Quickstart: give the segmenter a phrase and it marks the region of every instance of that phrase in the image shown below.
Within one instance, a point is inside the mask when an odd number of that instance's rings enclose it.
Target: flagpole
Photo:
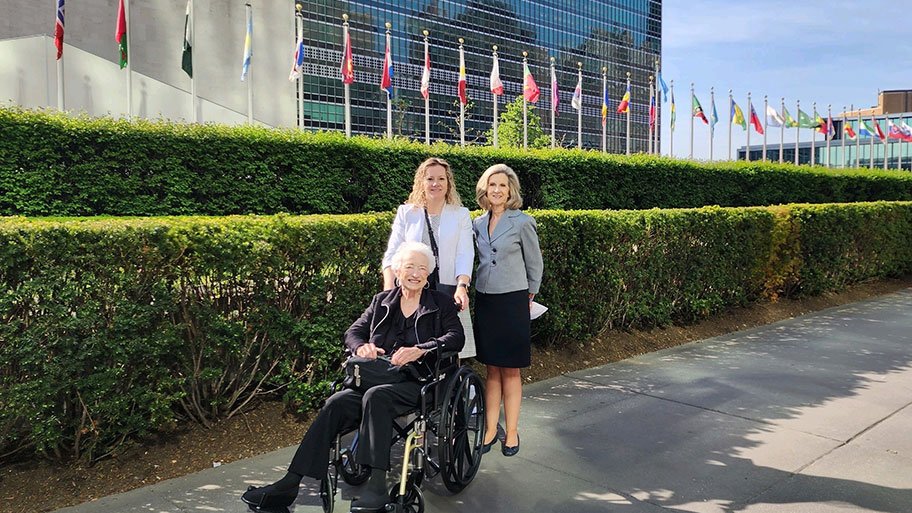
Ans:
[[[652,104],[654,97],[654,75],[649,75],[649,101],[648,106],[649,106],[647,127],[648,131],[648,135],[647,154],[652,154],[653,150],[653,133]]]
[[[889,137],[887,136],[882,139],[883,147],[884,158],[883,163],[883,170],[887,170],[888,168],[887,152],[888,148],[888,144]],[[874,122],[876,124],[879,122],[875,119]],[[890,146],[891,152],[892,150],[892,146]]]
[[[578,62],[578,83],[580,87],[579,105],[578,112],[578,130],[577,145],[578,149],[582,149],[582,62]]]
[[[654,140],[653,147],[653,152],[656,156],[661,154],[659,143],[659,134],[661,126],[660,121],[661,91],[658,83],[660,75],[659,66],[659,60],[655,59],[655,74],[656,78],[655,91],[655,95],[656,99],[655,104],[655,117],[653,131],[653,136]]]
[[[713,160],[713,154],[714,132],[714,127],[712,119],[710,119],[709,128],[709,161],[712,162]],[[711,87],[710,92],[710,107],[714,109],[714,87]],[[710,113],[710,117],[713,115]]]
[[[555,97],[554,88],[554,80],[552,80],[552,89],[551,96],[552,100],[551,111],[551,147],[553,150],[556,146],[555,125],[556,106],[554,104],[554,95]],[[555,77],[555,58],[550,56],[550,65],[551,77]]]
[[[124,36],[126,39],[126,46],[128,54],[126,64],[127,96],[127,110],[128,118],[133,118],[132,83],[132,60],[129,55],[132,51],[130,43],[131,38],[130,21],[130,14],[129,0],[124,0],[124,13],[126,28],[126,32]]]
[[[296,88],[298,99],[298,115],[299,121],[298,126],[300,130],[304,130],[304,85],[303,70],[302,68],[296,82]],[[304,25],[302,9],[302,4],[296,4],[296,20],[297,38],[303,38]],[[297,52],[301,50],[301,49],[299,44]],[[344,36],[343,38],[343,45],[344,43]]]
[[[427,97],[424,98],[425,116],[425,144],[430,146],[430,121],[429,119],[430,115],[429,102],[429,80],[428,83]],[[425,61],[424,66],[427,66],[429,51],[429,30],[423,30],[422,33],[424,37],[424,49]],[[429,71],[425,71],[423,72],[429,73]],[[424,84],[422,84],[423,89]]]
[[[64,75],[63,54],[57,61],[56,63],[57,81],[57,107],[59,111],[64,111]]]
[[[767,163],[767,150],[768,114],[768,95],[764,95],[764,120],[763,129],[764,127],[763,136],[763,152],[762,161]]]
[[[732,126],[734,121],[732,117],[733,109],[733,93],[732,89],[729,89],[729,114],[730,119],[728,125],[728,161],[732,160]]]
[[[811,149],[810,164],[812,166],[816,165],[815,145],[816,139],[816,135],[817,131],[816,129],[812,129]],[[816,109],[816,102],[813,102],[814,122],[816,122],[816,118],[818,117]]]
[[[785,124],[786,124],[784,115],[785,111],[784,96],[781,99],[781,105],[782,121],[780,124],[780,134],[779,157],[779,163],[782,164],[784,163],[784,136]]]
[[[393,86],[392,84],[392,80],[390,80],[390,89],[387,93],[387,139],[392,139],[392,113],[391,94]],[[392,66],[391,34],[391,22],[385,22],[386,34],[386,46],[390,53],[390,66]]]
[[[344,112],[345,132],[346,138],[351,138],[351,105],[350,84],[346,83],[343,83],[344,95]],[[347,60],[347,50],[349,43],[349,16],[347,13],[342,15],[343,21],[343,61]]]
[[[669,143],[670,143],[669,148],[669,157],[674,157],[673,148],[673,141],[674,127],[670,120]],[[674,80],[671,80],[670,86],[672,97],[672,101],[674,98],[673,92],[674,90]],[[675,114],[676,117],[676,113]]]
[[[898,143],[898,163],[897,170],[903,170],[902,164],[903,152],[903,144],[905,141],[905,139],[901,138]],[[899,120],[901,124],[906,125],[900,116]]]
[[[632,99],[628,103],[626,111],[626,155],[631,155],[630,141],[631,117],[631,112],[632,108],[629,104]],[[627,90],[631,89],[630,88],[630,79],[631,73],[626,71],[627,83]]]
[[[460,143],[461,147],[465,147],[465,107],[460,98]],[[464,66],[464,41],[463,37],[458,39],[459,44],[460,66]],[[461,74],[462,69],[460,69]]]
[[[751,94],[752,93],[748,92],[747,97],[747,109],[748,115],[751,119],[747,125],[746,132],[746,142],[745,161],[751,161],[750,154],[750,140],[753,117],[753,112],[752,105]]]
[[[527,108],[527,104],[526,95],[524,90],[523,97],[523,148],[526,149],[528,148],[528,123]],[[524,70],[527,66],[527,58],[528,52],[523,51],[523,58]],[[525,76],[524,79],[525,82]]]
[[[605,113],[605,118],[602,124],[602,149],[603,153],[607,153],[607,102],[605,105],[606,110]],[[603,67],[602,69],[603,73],[603,86],[602,90],[603,102],[606,100],[604,99],[607,86],[607,67]]]
[[[860,168],[860,128],[861,130],[860,124],[861,120],[860,111],[856,113],[857,115],[857,126],[858,128],[856,132],[856,144],[855,168]],[[850,104],[850,111],[854,111],[854,104]]]
[[[493,141],[494,147],[498,147],[498,95],[492,91],[493,107]],[[493,51],[492,52],[493,60],[496,61],[497,59],[497,44],[492,46]],[[499,69],[498,71],[498,79],[499,77]]]
[[[831,104],[828,104],[828,116],[826,122],[826,153],[825,166],[830,169],[831,136],[830,132],[831,126]]]
[[[198,124],[200,121],[199,112],[197,107],[198,99],[195,77],[191,75],[190,80],[191,104],[191,119]],[[195,44],[195,9],[194,0],[189,0],[190,10],[189,25],[190,23],[190,43],[191,51]]]
[[[869,170],[873,170],[874,166],[874,153],[875,149],[874,140],[876,132],[870,134],[870,153],[869,166]],[[876,121],[872,113],[872,115],[872,122]],[[871,128],[874,129],[873,125]]]
[[[249,68],[252,68],[252,57],[248,69],[248,73],[246,78],[247,88],[247,118],[248,124],[253,124],[253,100],[252,77],[252,73]],[[250,3],[246,4],[246,12],[248,24],[252,21],[252,7]],[[252,49],[253,43],[251,34],[251,50],[250,54],[252,55]]]
[[[795,159],[794,161],[795,165],[799,165],[799,151],[800,129],[800,122],[796,127],[795,155]],[[797,111],[796,116],[799,116],[800,120],[800,100],[796,100],[796,105]]]
[[[695,97],[694,84],[692,81],[691,86],[691,95],[692,99],[691,104],[690,129],[690,144],[689,159],[693,160],[694,131],[694,99]]]
[[[842,126],[841,141],[842,163],[841,168],[844,169],[846,168],[846,152],[845,148],[846,130],[846,106],[843,106],[842,113]]]

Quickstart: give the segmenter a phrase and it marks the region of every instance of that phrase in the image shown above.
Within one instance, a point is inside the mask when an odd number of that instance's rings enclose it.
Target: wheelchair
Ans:
[[[469,367],[458,363],[458,353],[443,353],[436,362],[434,377],[422,386],[419,403],[415,410],[395,420],[392,446],[403,440],[405,447],[398,481],[389,491],[390,502],[380,510],[352,508],[352,513],[382,512],[387,513],[424,513],[424,498],[421,487],[425,479],[432,479],[439,474],[446,489],[455,494],[461,492],[474,478],[480,466],[485,425],[484,385],[479,376]],[[341,442],[346,433],[339,433],[330,452],[330,460],[326,477],[320,481],[320,498],[324,513],[333,513],[339,478],[349,485],[356,486],[363,484],[369,478],[369,470],[355,462],[353,457],[358,441],[358,433],[355,429],[354,439],[347,445]],[[332,388],[333,394],[340,385],[338,381]]]

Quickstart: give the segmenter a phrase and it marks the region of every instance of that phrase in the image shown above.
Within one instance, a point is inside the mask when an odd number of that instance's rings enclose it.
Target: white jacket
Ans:
[[[474,261],[474,249],[472,225],[468,209],[454,205],[446,204],[441,213],[439,233],[436,239],[439,254],[440,282],[449,285],[456,285],[456,276],[463,275],[471,277]],[[386,251],[382,263],[383,270],[391,265],[393,256],[402,243],[408,241],[420,242],[427,230],[425,216],[423,207],[411,204],[399,205],[392,227]]]

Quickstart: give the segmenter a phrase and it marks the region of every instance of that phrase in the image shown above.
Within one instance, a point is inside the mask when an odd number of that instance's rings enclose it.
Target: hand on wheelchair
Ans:
[[[415,347],[401,347],[394,352],[393,353],[391,359],[391,363],[396,366],[402,366],[417,360],[424,356],[426,352],[425,350]]]

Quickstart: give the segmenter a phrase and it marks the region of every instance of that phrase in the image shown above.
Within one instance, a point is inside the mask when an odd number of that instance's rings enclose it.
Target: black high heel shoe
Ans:
[[[493,446],[499,441],[503,441],[506,435],[505,431],[502,426],[498,423],[496,427],[496,432],[495,436],[489,443],[483,444],[481,450],[481,454],[485,454],[490,451]]]
[[[510,447],[506,446],[506,438],[502,443],[502,454],[508,457],[515,456],[519,452],[520,448],[520,439],[517,433],[517,442],[516,446]]]

